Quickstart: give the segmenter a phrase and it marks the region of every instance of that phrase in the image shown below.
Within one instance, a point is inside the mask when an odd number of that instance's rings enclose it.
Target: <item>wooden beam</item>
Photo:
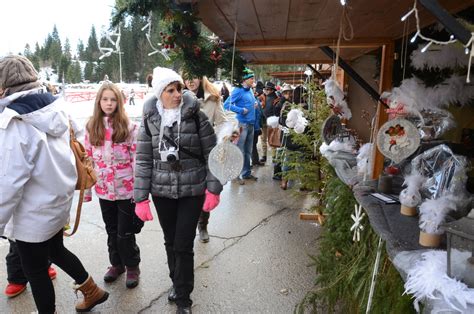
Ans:
[[[281,60],[271,59],[267,60],[263,59],[262,60],[258,59],[253,61],[249,61],[250,64],[256,64],[254,65],[265,64],[283,64],[292,65],[319,64],[333,64],[333,61],[329,59],[316,59],[288,60],[285,59]]]
[[[386,106],[379,101],[377,106],[377,110],[374,130],[373,131],[373,141],[375,148],[373,151],[373,160],[372,179],[378,179],[380,175],[383,171],[384,160],[384,156],[381,154],[376,145],[376,137],[377,133],[380,128],[388,119],[388,115],[385,110]],[[380,93],[391,89],[392,87],[393,66],[394,58],[394,42],[384,45],[382,48],[381,71],[380,75],[379,90]]]
[[[368,83],[344,60],[339,56],[338,61],[339,65],[350,77],[354,79],[356,83],[360,85],[375,101],[380,101],[380,94]],[[330,47],[325,46],[320,48],[326,55],[332,59],[335,59],[336,54]],[[392,61],[393,63],[393,58]]]
[[[460,41],[465,45],[468,43],[471,38],[471,32],[468,30],[455,18],[440,5],[437,0],[420,0],[420,2],[427,10],[431,12],[442,25]]]
[[[288,51],[292,51],[296,50],[299,51],[311,49],[316,49],[322,46],[336,47],[337,39],[335,38],[328,38],[326,39],[302,39],[280,40],[266,40],[244,41],[237,41],[236,46],[240,52],[259,52],[268,51],[273,52]],[[386,38],[360,38],[349,41],[351,42],[342,41],[339,48],[377,48],[385,44],[390,42],[390,40]]]

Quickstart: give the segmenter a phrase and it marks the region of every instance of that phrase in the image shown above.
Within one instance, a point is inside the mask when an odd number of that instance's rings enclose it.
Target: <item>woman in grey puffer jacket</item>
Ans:
[[[183,82],[181,77],[171,69],[156,67],[153,74],[153,90],[156,97],[150,99],[144,104],[143,121],[139,131],[136,155],[134,194],[136,205],[136,214],[144,221],[153,219],[150,212],[148,197],[151,194],[164,235],[170,276],[174,285],[167,298],[178,305],[178,313],[191,313],[192,302],[190,296],[193,289],[194,277],[193,245],[201,209],[209,211],[218,205],[222,185],[210,172],[207,165],[209,153],[216,144],[216,135],[205,114],[200,111],[199,104],[192,92],[182,92]]]

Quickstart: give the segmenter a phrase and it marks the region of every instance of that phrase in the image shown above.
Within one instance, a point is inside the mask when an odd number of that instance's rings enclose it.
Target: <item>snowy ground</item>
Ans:
[[[65,109],[72,118],[81,125],[84,126],[93,113],[95,97],[93,95],[97,92],[98,86],[89,84],[90,88],[67,88],[64,94],[68,103]],[[126,95],[133,87],[136,93],[135,102],[135,106],[129,105],[128,98],[125,105],[125,109],[130,119],[136,122],[139,122],[142,116],[143,105],[145,100],[152,96],[151,92],[146,94],[146,90],[136,85],[125,85],[121,87],[125,90]],[[89,98],[89,100],[78,101],[81,97],[85,99]]]

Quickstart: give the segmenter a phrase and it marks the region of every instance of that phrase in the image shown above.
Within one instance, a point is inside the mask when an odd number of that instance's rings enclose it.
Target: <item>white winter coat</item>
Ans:
[[[64,100],[56,100],[50,104],[26,114],[21,115],[7,107],[0,114],[0,234],[12,239],[35,243],[43,242],[51,238],[66,225],[68,218],[77,179],[75,160],[69,145],[68,119],[66,113],[59,108]],[[20,102],[25,98],[20,97],[15,101]]]

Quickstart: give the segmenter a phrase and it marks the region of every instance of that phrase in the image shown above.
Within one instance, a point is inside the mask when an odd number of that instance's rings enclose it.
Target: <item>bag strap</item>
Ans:
[[[76,212],[76,217],[74,223],[73,229],[72,229],[71,233],[67,233],[64,229],[63,234],[64,236],[69,237],[76,233],[77,230],[80,222],[80,219],[83,201],[84,197],[85,189],[85,180],[82,180],[81,184],[80,191],[79,199]],[[69,119],[70,135],[70,142],[76,140],[76,138],[72,125],[71,121]],[[71,148],[74,154],[76,161],[80,159],[80,155],[79,157],[78,154],[75,150]]]

